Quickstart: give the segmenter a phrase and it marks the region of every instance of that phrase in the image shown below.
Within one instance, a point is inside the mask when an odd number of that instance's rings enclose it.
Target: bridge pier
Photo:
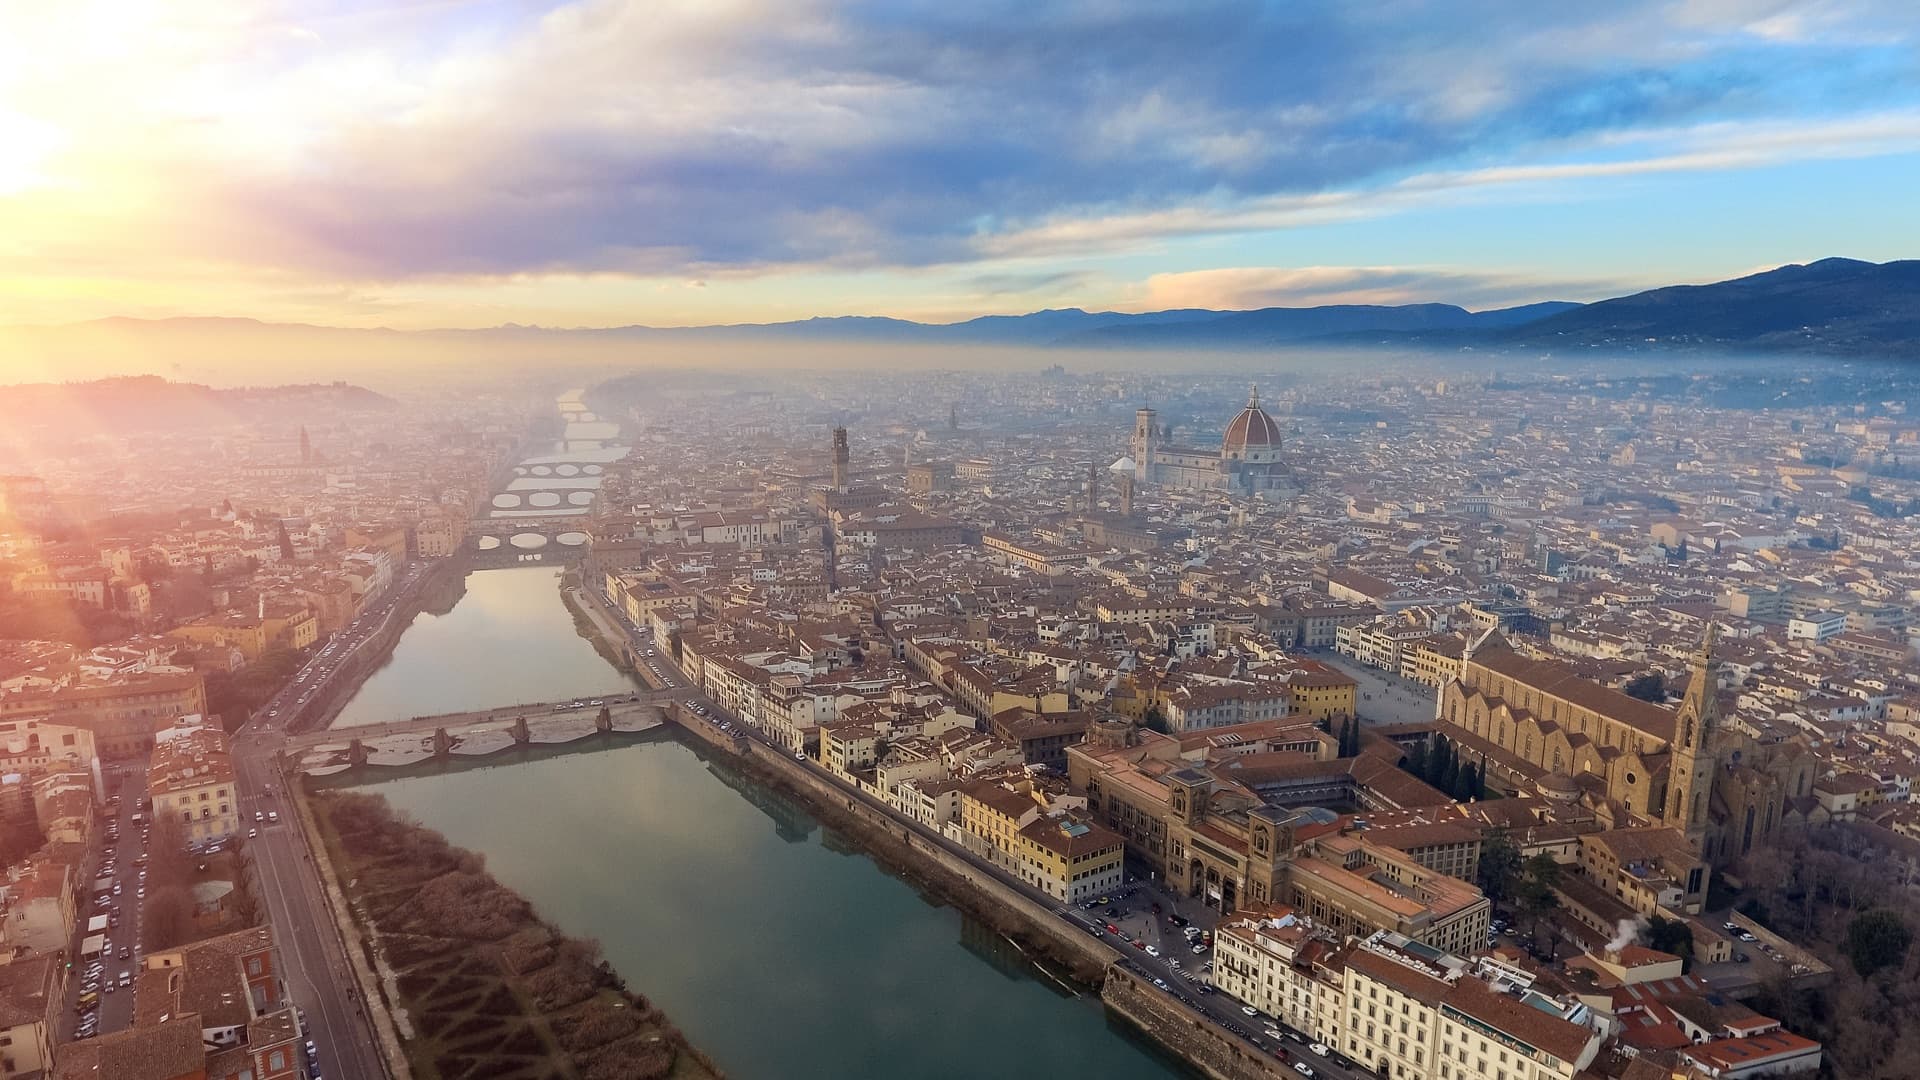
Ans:
[[[531,740],[531,734],[526,716],[518,716],[514,721],[510,729],[513,740],[515,744],[523,746],[530,744]]]
[[[350,764],[356,767],[366,766],[368,759],[368,753],[361,739],[355,738],[350,741],[348,752],[348,759]]]
[[[432,756],[436,758],[444,758],[450,755],[453,743],[446,728],[440,727],[434,730],[432,740]]]

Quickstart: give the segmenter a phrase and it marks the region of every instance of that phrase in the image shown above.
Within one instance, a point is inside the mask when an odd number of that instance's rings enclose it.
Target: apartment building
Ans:
[[[187,843],[202,843],[227,838],[241,829],[236,776],[224,733],[198,715],[183,717],[155,732],[155,744],[148,771],[148,790],[156,819],[170,817],[181,822]]]
[[[1123,879],[1124,842],[1117,834],[1067,809],[1075,800],[1063,802],[1036,790],[1027,782],[973,781],[960,789],[961,812],[958,837],[968,850],[1053,898],[1073,903],[1116,889]]]

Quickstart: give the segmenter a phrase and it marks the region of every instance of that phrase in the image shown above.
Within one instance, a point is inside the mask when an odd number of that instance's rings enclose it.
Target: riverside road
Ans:
[[[1374,1073],[1335,1055],[1322,1057],[1308,1050],[1312,1038],[1268,1017],[1244,1015],[1240,1001],[1198,988],[1209,981],[1203,968],[1211,955],[1195,956],[1169,916],[1177,915],[1210,930],[1219,916],[1194,898],[1175,896],[1149,881],[1138,881],[1127,887],[1132,893],[1120,904],[1129,912],[1118,936],[1106,932],[1107,917],[1071,904],[1063,904],[1000,874],[1001,878],[1073,925],[1077,932],[1104,936],[1125,955],[1119,963],[1160,983],[1189,1007],[1283,1061],[1305,1064],[1316,1076],[1339,1080],[1372,1080]],[[701,705],[712,718],[729,716],[701,691],[687,686],[680,671],[665,657],[645,657],[654,642],[606,602],[596,589],[587,588],[570,591],[603,633],[616,634],[642,658],[637,671],[651,687],[682,692],[684,705]],[[922,834],[989,872],[999,873],[931,833]],[[761,733],[743,723],[732,721],[735,733],[758,742],[768,742]],[[1144,950],[1151,943],[1159,954],[1156,958]],[[850,797],[865,797],[842,784]],[[1160,913],[1152,912],[1152,903],[1160,904]]]

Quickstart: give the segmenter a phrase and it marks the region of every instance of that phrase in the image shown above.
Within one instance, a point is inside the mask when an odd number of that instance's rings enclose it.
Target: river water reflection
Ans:
[[[663,733],[601,749],[537,750],[498,764],[433,767],[365,785],[456,844],[482,852],[491,871],[569,933],[595,938],[635,990],[655,1000],[734,1080],[1049,1078],[1163,1080],[1190,1075],[1107,1017],[1096,997],[1067,993],[1003,939],[885,871],[798,806],[747,782],[716,759]],[[575,633],[549,568],[477,572],[452,614],[418,622],[343,717],[362,723],[403,715],[483,707],[619,688],[624,681]]]
[[[588,640],[579,636],[559,593],[559,569],[549,566],[477,571],[467,574],[464,594],[447,614],[421,613],[401,636],[390,662],[369,678],[334,721],[334,727],[379,723],[411,717],[620,692],[633,684],[601,658]]]
[[[617,747],[409,777],[367,786],[459,845],[484,853],[490,870],[568,932],[597,938],[634,989],[652,998],[735,1080],[806,1078],[1169,1078],[1187,1075],[1107,1019],[1096,998],[1069,996],[988,929],[922,896],[798,808],[752,785],[689,746],[665,735]]]

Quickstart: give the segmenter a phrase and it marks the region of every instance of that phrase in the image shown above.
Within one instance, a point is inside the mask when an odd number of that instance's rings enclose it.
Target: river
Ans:
[[[603,750],[534,751],[504,764],[436,766],[363,785],[456,843],[485,854],[489,869],[568,933],[597,939],[633,989],[655,1000],[734,1080],[1040,1078],[1163,1080],[1190,1075],[1108,1017],[1095,996],[1065,992],[1000,938],[882,869],[799,807],[752,785],[705,752],[664,733]],[[574,630],[550,568],[477,571],[451,614],[413,624],[388,667],[375,675],[342,715],[357,722],[580,695],[592,684],[610,692],[623,681]]]
[[[558,595],[559,570],[551,565],[471,572],[459,600],[447,614],[419,613],[402,635],[389,662],[367,680],[334,721],[333,727],[348,727],[422,716],[620,692],[633,684],[601,658],[587,640],[577,635],[571,614]]]

